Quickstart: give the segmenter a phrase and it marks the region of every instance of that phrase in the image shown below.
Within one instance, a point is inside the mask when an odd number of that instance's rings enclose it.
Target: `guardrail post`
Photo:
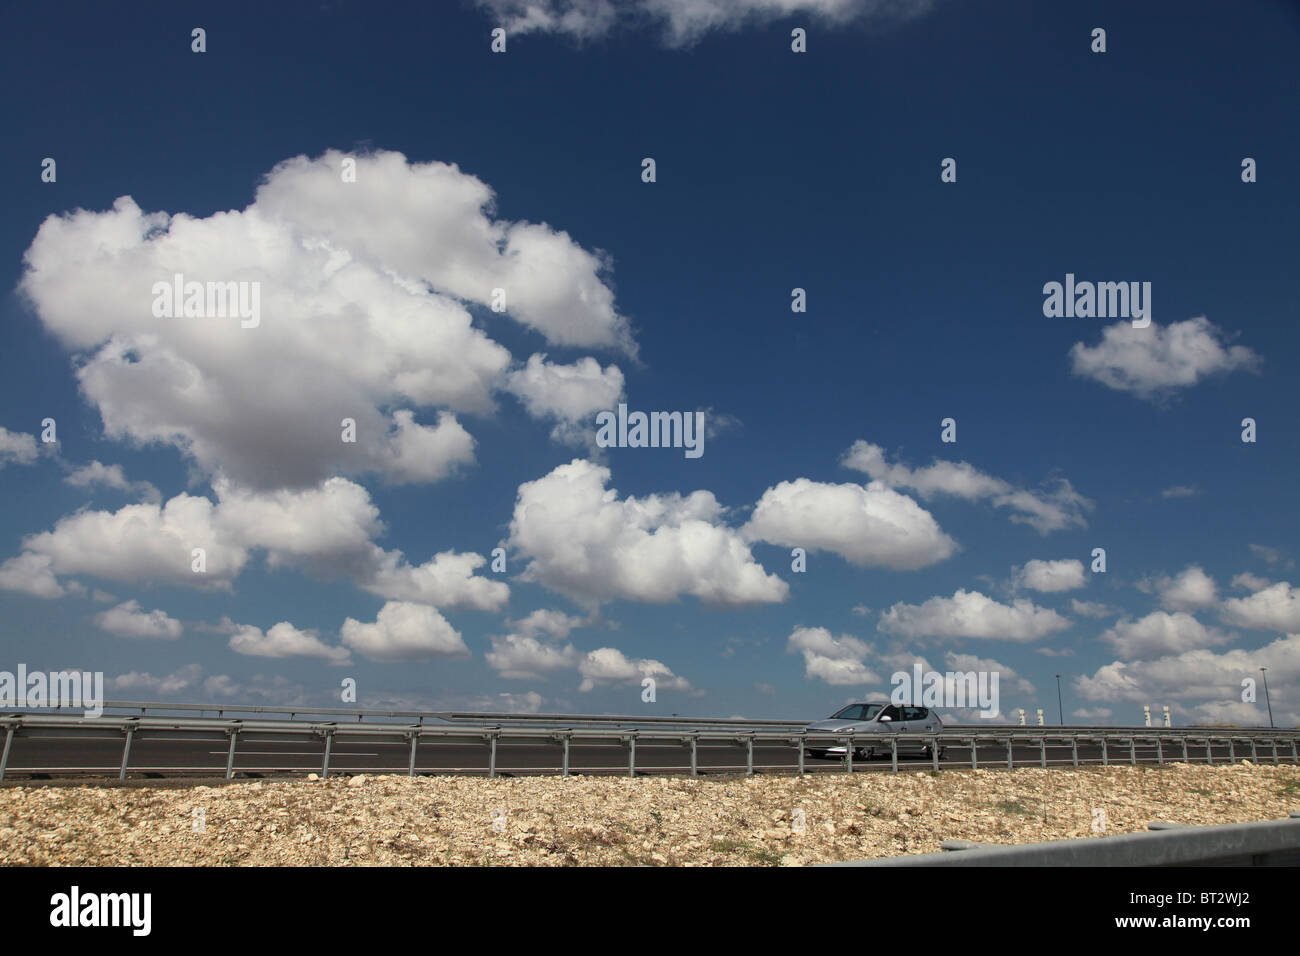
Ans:
[[[1271,739],[1273,761],[1275,765],[1279,763],[1278,757],[1277,742],[1276,738]],[[0,772],[2,772],[2,768],[0,768]]]
[[[237,742],[238,730],[229,731],[230,742],[225,772],[225,779],[230,780],[233,776],[233,766]]]
[[[1155,740],[1157,751],[1157,756],[1158,764],[1163,765],[1163,740],[1158,737]]]
[[[119,781],[125,781],[133,736],[135,728],[130,726],[126,731],[126,737],[119,776]]]
[[[978,769],[977,754],[976,738],[970,738],[971,762],[972,770]]]
[[[853,756],[852,735],[844,739],[845,747],[845,764],[847,773],[852,773],[853,769]]]
[[[1007,760],[1007,765],[1009,769],[1013,769],[1014,766],[1013,761],[1013,741],[1011,737],[1008,737],[1006,742]]]
[[[805,735],[794,739],[798,752],[798,772],[801,776],[805,774],[805,756],[806,734]]]
[[[322,779],[327,779],[329,772],[329,762],[331,753],[333,733],[332,731],[324,731],[325,743],[322,768]]]
[[[1186,737],[1181,738],[1183,762],[1186,763],[1190,763],[1188,751],[1188,741]]]
[[[931,738],[931,745],[932,768],[936,773],[939,768],[939,739],[936,737]]]
[[[1130,752],[1130,761],[1131,765],[1136,765],[1136,738],[1129,738]]]
[[[562,758],[562,776],[566,777],[570,775],[570,757],[571,735],[565,734],[561,740],[563,749]]]
[[[1108,743],[1106,738],[1103,735],[1100,739],[1102,754],[1102,760],[1103,766],[1109,766],[1108,757]]]
[[[1256,741],[1253,736],[1251,739],[1251,759],[1253,763],[1258,763]]]
[[[7,728],[6,736],[3,751],[0,755],[0,780],[4,779],[6,768],[15,731],[15,727],[11,724]]]
[[[418,733],[413,731],[409,734],[410,738],[410,747],[408,765],[408,777],[415,777],[415,767],[418,743],[419,738]]]
[[[497,756],[497,744],[498,736],[495,732],[486,736],[489,743],[489,778],[495,778],[497,774],[496,770]]]
[[[1047,767],[1046,746],[1046,738],[1039,738],[1040,750],[1040,765],[1043,769]]]
[[[1207,763],[1213,765],[1212,746],[1212,739],[1207,736],[1206,740],[1207,756]]]
[[[746,776],[753,776],[754,772],[753,765],[753,738],[751,736],[746,738],[747,762]]]
[[[1292,754],[1293,762],[1300,762],[1300,758],[1298,758],[1297,753],[1297,740],[1294,736],[1292,739]]]
[[[891,750],[891,769],[893,773],[897,773],[898,767],[897,738],[892,736],[890,740]]]
[[[636,737],[634,733],[628,738],[629,746],[629,777],[636,777],[635,763],[636,753]]]
[[[698,776],[697,751],[697,738],[693,736],[689,739],[690,746],[691,762],[691,777]]]
[[[1075,768],[1079,767],[1078,748],[1078,742],[1077,737],[1070,737],[1072,756],[1072,763]]]

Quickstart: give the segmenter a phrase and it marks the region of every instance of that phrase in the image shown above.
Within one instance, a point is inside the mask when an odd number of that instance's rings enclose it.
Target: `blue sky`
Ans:
[[[0,362],[0,667],[104,670],[113,698],[337,704],[341,679],[357,680],[359,706],[819,717],[912,667],[1000,672],[1003,708],[1056,711],[1054,674],[1063,675],[1066,720],[1127,723],[1166,703],[1179,721],[1267,722],[1262,703],[1242,702],[1241,681],[1266,666],[1278,723],[1300,724],[1300,601],[1296,578],[1297,237],[1300,8],[1291,3],[893,3],[799,0],[724,5],[485,0],[421,5],[65,4],[5,12],[0,38],[8,100]],[[594,447],[595,414],[622,401],[633,411],[705,411],[705,450]],[[241,329],[237,317],[154,315],[152,284],[178,272],[195,281],[260,283],[260,325]],[[1069,275],[1092,282],[1150,282],[1152,320],[1045,317],[1043,285]],[[358,442],[339,441],[343,415],[359,420]],[[807,29],[807,53],[791,52],[792,29]],[[506,52],[490,51],[492,28],[506,29]],[[44,418],[56,420],[57,443],[40,442]],[[940,182],[944,158],[956,159],[957,182]],[[1106,549],[1106,573],[1091,572],[1093,548]],[[642,677],[658,681],[655,702],[642,701]],[[792,570],[791,548],[806,549],[807,571]],[[206,52],[191,51],[192,28],[206,30]],[[200,541],[210,566],[191,570]]]

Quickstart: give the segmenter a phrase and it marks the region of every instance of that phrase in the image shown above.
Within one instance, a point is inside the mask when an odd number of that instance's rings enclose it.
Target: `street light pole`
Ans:
[[[1060,725],[1064,727],[1063,716],[1063,710],[1060,681],[1062,675],[1055,674],[1058,687],[1058,716]]]
[[[1266,693],[1266,702],[1268,709],[1270,724],[1270,728],[1274,728],[1274,722],[1271,710],[1271,699],[1270,701],[1266,675],[1267,667],[1261,667],[1260,670],[1263,676],[1265,693]]]

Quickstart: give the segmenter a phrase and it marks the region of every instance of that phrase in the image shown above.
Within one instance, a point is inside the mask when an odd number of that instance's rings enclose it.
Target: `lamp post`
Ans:
[[[1055,674],[1058,687],[1058,716],[1060,725],[1064,727],[1063,716],[1063,710],[1060,681],[1062,675]]]
[[[1266,675],[1267,667],[1261,667],[1260,670],[1263,677],[1265,693],[1266,693],[1266,702],[1268,709],[1270,724],[1270,728],[1274,728],[1274,722],[1271,710],[1271,699],[1270,701]]]

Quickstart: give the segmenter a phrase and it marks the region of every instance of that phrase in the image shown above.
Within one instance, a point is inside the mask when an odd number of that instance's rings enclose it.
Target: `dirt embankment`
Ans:
[[[794,865],[937,851],[943,839],[1020,843],[1141,831],[1153,819],[1207,825],[1279,818],[1300,807],[1300,767],[1236,765],[956,771],[709,779],[581,777],[568,778],[356,777],[349,779],[238,782],[216,787],[7,787],[0,790],[0,865]]]

